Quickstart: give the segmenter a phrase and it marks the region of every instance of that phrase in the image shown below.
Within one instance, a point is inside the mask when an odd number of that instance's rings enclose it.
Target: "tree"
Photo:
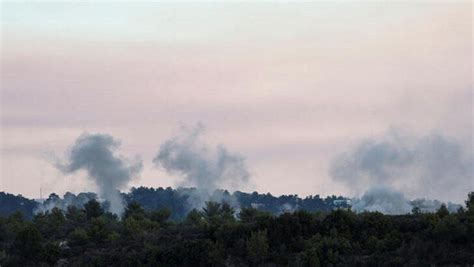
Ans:
[[[40,233],[33,224],[27,223],[18,233],[16,236],[12,246],[13,254],[18,256],[21,259],[27,261],[33,261],[39,259],[42,251],[42,241],[43,239]]]
[[[57,237],[63,237],[65,234],[65,225],[66,219],[64,215],[63,211],[56,207],[51,210],[44,213],[40,213],[34,216],[34,220],[35,224],[40,231],[44,236]]]
[[[202,216],[209,225],[216,226],[221,225],[223,221],[222,219],[222,215],[221,204],[216,202],[213,202],[209,201],[208,203],[207,201],[205,207],[203,207]]]
[[[449,215],[449,212],[445,204],[442,204],[438,210],[437,209],[437,213],[438,217],[443,218]]]
[[[197,226],[201,226],[203,222],[203,218],[202,213],[196,210],[197,209],[192,209],[188,214],[185,220],[185,224],[190,225]]]
[[[73,246],[81,246],[87,244],[89,241],[89,237],[87,233],[84,229],[80,228],[76,228],[73,232],[69,234],[69,239],[68,237],[69,243]]]
[[[84,204],[84,209],[86,214],[86,218],[89,220],[93,218],[96,218],[104,214],[104,210],[102,208],[100,204],[97,200],[93,199]]]
[[[105,240],[110,232],[110,229],[107,228],[106,222],[104,217],[97,217],[91,219],[90,225],[87,232],[88,236],[94,241],[97,242],[101,242]]]
[[[49,265],[54,265],[57,261],[59,259],[60,251],[58,244],[53,242],[49,242],[44,246],[42,260],[46,261]]]
[[[469,213],[474,214],[474,192],[470,192],[468,195],[468,199],[465,201],[466,205],[466,208]]]
[[[465,209],[450,214],[444,205],[436,212],[426,212],[421,214],[387,215],[377,212],[356,213],[344,210],[310,212],[304,209],[272,216],[266,207],[282,205],[272,201],[276,200],[304,207],[293,195],[275,198],[270,195],[257,195],[252,198],[237,194],[245,204],[235,220],[233,207],[225,203],[208,202],[201,211],[191,210],[184,221],[168,221],[170,210],[162,208],[169,205],[174,212],[173,202],[164,204],[160,199],[146,208],[139,200],[125,198],[127,205],[123,219],[104,210],[97,201],[91,201],[83,208],[70,207],[66,213],[57,208],[37,215],[31,220],[20,213],[0,218],[0,266],[6,266],[88,266],[92,265],[105,266],[118,265],[131,266],[250,266],[363,266],[471,266],[474,262],[474,215],[473,211],[474,193],[470,193]],[[173,194],[174,190],[163,190],[161,194]],[[260,196],[265,196],[264,200],[252,202]],[[307,201],[320,201],[309,197]]]
[[[224,220],[225,221],[234,221],[235,219],[234,215],[235,211],[228,203],[225,202],[221,205],[220,214]]]
[[[161,224],[163,224],[170,218],[171,214],[171,210],[167,208],[162,208],[162,209],[155,211],[151,211],[149,214],[150,219],[155,222],[157,222]]]
[[[203,213],[204,218],[208,220],[212,218],[220,215],[221,208],[221,204],[216,202],[215,202],[210,201],[205,203],[205,207],[203,207]]]
[[[259,213],[259,212],[257,209],[253,208],[242,208],[238,216],[241,222],[246,223],[254,223]]]
[[[77,226],[82,224],[86,221],[86,217],[85,210],[77,208],[76,206],[72,206],[72,205],[67,207],[66,215],[65,215],[68,221],[72,223],[73,225],[77,227]]]
[[[264,262],[268,254],[269,246],[267,236],[267,232],[268,231],[264,230],[262,231],[252,232],[250,237],[248,241],[247,242],[247,249],[248,257],[251,263],[255,265],[256,265],[260,264]]]
[[[144,219],[145,215],[145,211],[144,210],[138,202],[132,201],[134,202],[129,203],[126,208],[123,216],[124,218],[128,218],[132,217],[137,220]]]
[[[412,208],[412,214],[415,215],[420,215],[421,213],[421,209],[418,207],[416,206]]]
[[[321,266],[319,257],[320,249],[321,248],[315,247],[309,247],[311,248],[307,248],[300,256],[300,265],[313,267],[317,267]]]

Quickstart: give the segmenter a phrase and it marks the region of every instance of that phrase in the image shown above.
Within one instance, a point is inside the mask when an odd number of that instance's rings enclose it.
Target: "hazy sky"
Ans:
[[[142,156],[145,171],[129,185],[174,186],[181,179],[153,166],[152,161],[162,143],[178,132],[181,124],[192,125],[201,122],[207,127],[206,138],[211,144],[224,144],[229,150],[244,155],[251,174],[251,183],[246,190],[284,194],[357,194],[347,185],[332,180],[328,171],[333,158],[363,139],[382,135],[395,128],[414,136],[423,136],[436,133],[458,140],[472,153],[473,114],[472,93],[472,1],[411,1],[381,2],[261,3],[120,3],[2,2],[1,71],[1,169],[0,190],[38,198],[40,186],[44,193],[89,190],[82,174],[64,176],[51,165],[51,160],[65,151],[82,132],[107,133],[122,141],[120,153],[127,157]],[[473,185],[459,196],[448,196],[454,200],[463,200]]]

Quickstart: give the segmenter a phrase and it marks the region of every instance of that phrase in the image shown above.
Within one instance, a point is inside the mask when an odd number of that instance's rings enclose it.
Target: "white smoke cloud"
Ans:
[[[104,134],[91,134],[85,133],[78,137],[69,152],[66,162],[57,164],[58,169],[67,174],[76,172],[80,170],[85,170],[89,177],[96,185],[99,191],[99,196],[110,203],[110,211],[117,214],[121,214],[123,210],[123,201],[118,190],[125,188],[131,179],[135,177],[141,172],[142,166],[141,160],[137,159],[132,162],[115,153],[121,144],[111,136]]]

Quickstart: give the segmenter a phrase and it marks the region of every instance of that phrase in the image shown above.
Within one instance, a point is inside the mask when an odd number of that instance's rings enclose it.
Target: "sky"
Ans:
[[[394,130],[418,139],[435,134],[461,144],[464,154],[472,155],[473,128],[472,77],[472,1],[383,1],[313,2],[217,2],[213,3],[129,2],[98,1],[94,2],[24,2],[2,1],[1,6],[1,165],[0,190],[31,197],[39,197],[40,187],[43,194],[87,191],[93,186],[83,173],[64,175],[51,164],[66,151],[81,133],[106,133],[121,141],[120,154],[132,158],[138,155],[143,161],[143,171],[128,186],[176,186],[184,179],[151,164],[162,143],[178,133],[183,125],[203,124],[207,128],[204,137],[210,145],[222,144],[230,151],[244,156],[251,179],[241,190],[301,195],[356,195],[362,193],[349,183],[342,183],[333,177],[330,170],[335,158],[357,146],[362,140],[382,138]],[[457,190],[444,195],[442,187],[412,190],[408,197],[428,197],[461,202],[474,187],[472,171]],[[410,187],[410,182],[405,180],[404,188]],[[456,176],[448,181],[456,183]]]

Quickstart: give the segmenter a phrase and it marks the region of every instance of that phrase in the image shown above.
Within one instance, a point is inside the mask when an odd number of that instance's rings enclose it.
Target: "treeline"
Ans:
[[[237,213],[228,203],[207,202],[203,209],[190,211],[181,222],[170,221],[170,209],[146,210],[137,202],[130,202],[121,217],[106,212],[99,202],[90,199],[81,209],[71,205],[66,211],[57,208],[35,215],[32,220],[26,220],[19,212],[0,219],[0,266],[228,266],[449,266],[472,266],[474,262],[474,193],[470,193],[465,207],[460,208],[457,213],[450,213],[443,204],[436,213],[420,213],[415,209],[411,215],[390,216],[375,212],[355,213],[348,209],[338,209],[331,211],[310,212],[301,210],[283,213],[277,216],[254,208],[243,208]]]
[[[171,218],[178,221],[186,217],[194,203],[202,203],[209,200],[215,202],[225,202],[234,207],[243,208],[255,208],[259,210],[268,212],[275,215],[285,212],[297,210],[316,211],[329,211],[338,208],[350,208],[346,198],[339,196],[329,196],[322,198],[318,195],[301,198],[296,195],[288,195],[274,196],[269,193],[265,194],[261,194],[256,192],[250,193],[246,193],[239,191],[231,193],[226,190],[216,190],[208,195],[201,192],[195,188],[183,188],[173,189],[170,187],[164,188],[160,187],[155,189],[146,187],[140,187],[136,188],[132,188],[129,194],[122,194],[126,203],[137,202],[146,210],[153,210],[165,208],[171,210]]]
[[[189,211],[197,204],[196,208],[201,207],[204,201],[227,202],[233,207],[254,208],[276,215],[289,211],[299,210],[314,211],[329,211],[336,208],[348,208],[349,206],[344,197],[340,196],[328,196],[323,198],[318,195],[301,198],[296,195],[284,195],[276,197],[269,193],[265,194],[260,194],[256,192],[250,193],[246,193],[238,191],[231,193],[225,190],[218,190],[206,195],[194,188],[184,188],[172,189],[171,187],[163,188],[161,187],[157,188],[140,187],[136,188],[132,188],[129,193],[121,193],[125,205],[132,202],[138,202],[145,210],[149,211],[166,208],[170,210],[172,220],[179,221],[184,219]],[[19,196],[0,192],[0,216],[7,216],[19,210],[26,218],[32,218],[36,212],[46,211],[56,207],[63,210],[72,205],[81,208],[88,201],[92,199],[97,199],[97,195],[93,193],[81,193],[77,195],[69,192],[65,194],[61,197],[53,193],[41,203]],[[103,203],[105,210],[107,210],[108,203]]]
[[[7,216],[14,213],[18,212],[27,218],[32,218],[34,211],[39,207],[39,203],[33,200],[24,197],[20,195],[15,195],[3,192],[0,192],[0,216]]]

